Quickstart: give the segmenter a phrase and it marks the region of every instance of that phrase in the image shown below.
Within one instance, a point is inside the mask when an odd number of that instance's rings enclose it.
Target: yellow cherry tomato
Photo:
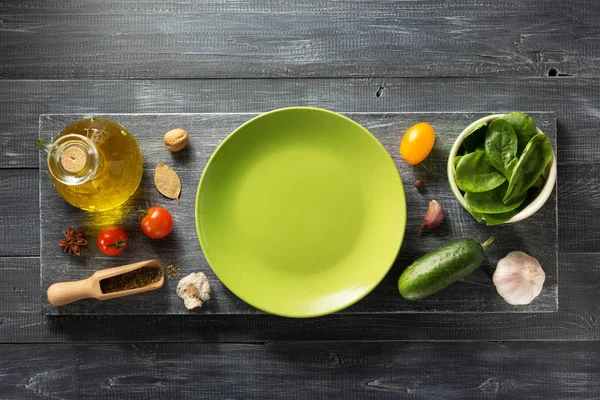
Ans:
[[[430,154],[435,142],[435,135],[433,127],[426,123],[420,122],[411,127],[403,136],[400,146],[400,154],[402,157],[408,164],[413,165],[420,163]]]

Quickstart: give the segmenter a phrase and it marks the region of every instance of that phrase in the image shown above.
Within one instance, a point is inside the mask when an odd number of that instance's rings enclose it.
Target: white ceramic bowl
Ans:
[[[527,218],[539,210],[546,202],[555,186],[557,174],[557,167],[556,154],[553,150],[553,158],[544,172],[543,176],[547,179],[544,186],[537,197],[521,211],[504,223],[513,223]],[[493,114],[475,121],[464,129],[455,141],[449,153],[447,165],[447,175],[450,187],[455,197],[464,208],[467,209],[467,204],[455,181],[454,172],[453,160],[457,154],[464,139],[478,124],[485,122],[489,122],[495,119],[503,117],[506,114]],[[538,128],[536,128],[538,133],[544,133]]]

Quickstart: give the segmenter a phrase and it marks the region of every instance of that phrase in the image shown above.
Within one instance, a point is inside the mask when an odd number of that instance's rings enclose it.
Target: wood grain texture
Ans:
[[[0,167],[38,167],[38,152],[35,148],[40,113],[151,113],[190,112],[261,112],[285,106],[308,105],[349,112],[483,112],[520,110],[556,112],[558,122],[559,164],[600,164],[600,138],[598,131],[600,124],[600,82],[596,79],[573,79],[565,78],[513,79],[372,79],[226,80],[116,81],[22,81],[0,80],[0,154]]]
[[[559,213],[559,230],[570,236],[570,240],[560,241],[559,251],[568,248],[573,243],[578,252],[600,252],[600,230],[596,229],[598,225],[595,221],[596,216],[600,215],[600,165],[592,165],[581,169],[575,174],[566,169],[558,169],[558,178],[561,182],[558,192],[559,203],[564,200],[566,205],[564,213]],[[590,224],[593,224],[594,228],[590,230]]]
[[[596,293],[583,297],[579,301],[586,308],[570,309],[556,313],[460,313],[350,314],[337,314],[316,319],[286,319],[270,315],[198,315],[186,316],[176,315],[154,316],[44,316],[37,313],[0,313],[0,340],[4,343],[122,342],[133,341],[156,342],[236,342],[338,340],[384,341],[389,340],[416,341],[536,341],[560,340],[565,341],[600,340]]]
[[[39,313],[39,291],[34,284],[27,283],[36,277],[39,273],[39,257],[0,257],[0,271],[2,274],[2,279],[0,279],[0,304],[3,312],[26,313]]]
[[[520,1],[516,0],[457,0],[440,4],[438,0],[414,1],[334,1],[312,0],[281,1],[277,0],[182,2],[109,0],[99,3],[92,0],[44,1],[1,1],[0,78],[126,78],[130,79],[187,78],[356,77],[408,77],[547,76],[552,67],[561,75],[598,76],[600,69],[598,65],[600,32],[597,23],[600,6],[595,0]]]
[[[565,398],[593,399],[600,393],[600,342],[546,343],[346,343],[317,342],[313,343],[222,344],[188,344],[0,345],[0,391],[4,399],[38,398],[85,399],[153,399],[166,398],[255,399],[274,398],[297,399],[433,399],[496,398],[544,399]]]
[[[39,255],[40,237],[39,232],[40,226],[33,216],[39,215],[39,188],[35,189],[39,182],[38,171],[33,169],[22,169],[18,170],[2,170],[0,174],[0,188],[2,188],[0,207],[0,250],[1,256],[12,256],[19,255],[24,256]]]
[[[187,316],[174,315],[158,316],[40,316],[41,299],[37,278],[39,274],[39,258],[26,258],[15,263],[13,258],[1,258],[0,270],[13,268],[12,276],[0,291],[0,304],[8,304],[0,313],[0,343],[73,342],[240,342],[304,340],[432,340],[441,341],[456,340],[600,340],[600,300],[597,283],[600,279],[600,253],[559,254],[559,272],[560,299],[558,313],[406,313],[401,315],[362,313],[356,314],[340,313],[325,317],[299,320],[283,318],[264,314],[244,315],[205,315],[201,313]],[[20,294],[16,300],[12,287]]]
[[[529,312],[556,311],[558,302],[557,269],[557,212],[555,191],[543,208],[535,216],[516,224],[488,227],[475,221],[454,198],[448,186],[446,173],[447,155],[456,137],[465,127],[486,114],[460,113],[395,113],[377,114],[351,113],[347,115],[368,129],[384,146],[394,161],[404,181],[408,214],[406,231],[399,257],[384,281],[369,296],[343,312],[381,313],[410,312]],[[127,205],[101,214],[84,212],[69,205],[57,195],[46,171],[41,172],[41,249],[41,286],[44,293],[52,283],[84,279],[99,269],[155,258],[180,267],[182,277],[192,272],[204,271],[211,281],[212,299],[203,308],[202,313],[237,314],[257,311],[234,296],[217,278],[205,259],[198,243],[194,216],[195,196],[201,173],[214,150],[234,129],[258,114],[130,114],[102,115],[118,122],[128,129],[137,139],[144,155],[145,174],[139,190]],[[464,237],[474,238],[482,242],[492,235],[497,240],[486,252],[487,259],[482,268],[449,289],[417,302],[405,301],[397,292],[397,280],[402,270],[415,259],[451,240]],[[545,268],[546,280],[543,291],[537,299],[529,305],[518,307],[508,305],[496,292],[491,277],[498,260],[514,249],[520,249],[538,258]],[[189,314],[174,291],[178,280],[171,280],[158,291],[108,301],[86,300],[60,307],[44,303],[43,312],[49,314]],[[106,258],[93,245],[84,248],[82,257],[73,257],[59,251],[56,242],[67,225],[86,231],[88,239],[92,244],[102,228],[114,224],[121,226],[129,233],[130,248],[119,257]],[[403,133],[416,123],[423,120],[428,121],[436,131],[435,151],[422,163],[415,167],[409,166],[399,156],[398,147]],[[145,203],[163,205],[173,214],[176,228],[168,238],[159,242],[146,238],[139,230],[137,209],[145,207]],[[158,162],[165,162],[178,171],[183,185],[181,204],[165,199],[154,189],[153,170]],[[40,120],[40,137],[49,142],[66,126],[84,117],[80,115],[41,115]],[[430,199],[436,199],[444,206],[446,215],[445,223],[437,232],[418,234]],[[163,144],[163,133],[176,127],[182,127],[189,132],[189,148],[179,153],[170,153]],[[556,121],[553,113],[531,113],[538,125],[551,139],[556,148]],[[425,181],[425,190],[419,193],[412,184],[417,177]],[[40,157],[40,166],[47,164],[43,153]]]
[[[38,154],[34,147],[40,113],[157,112],[259,112],[287,105],[314,105],[341,111],[465,111],[530,110],[557,111],[559,148],[559,250],[588,253],[559,255],[560,310],[550,313],[461,313],[345,314],[307,320],[289,320],[268,315],[72,316],[47,317],[40,314],[39,258],[0,257],[0,344],[0,368],[0,398],[180,398],[184,397],[291,398],[598,398],[600,322],[600,260],[597,210],[600,156],[600,86],[598,76],[599,1],[595,0],[492,0],[410,1],[376,0],[323,1],[295,0],[182,2],[109,0],[25,1],[0,0],[0,151],[0,168],[38,168]],[[0,196],[0,255],[39,255],[38,170],[0,170],[4,190]],[[556,340],[593,342],[572,343],[363,343],[359,340]],[[219,77],[215,80],[101,81],[53,81],[56,77],[102,79]],[[154,342],[222,342],[249,342],[219,345],[159,344]],[[314,340],[352,340],[348,343],[305,343]],[[303,342],[260,345],[274,340]],[[572,77],[546,77],[551,72]],[[44,79],[14,81],[9,78]]]

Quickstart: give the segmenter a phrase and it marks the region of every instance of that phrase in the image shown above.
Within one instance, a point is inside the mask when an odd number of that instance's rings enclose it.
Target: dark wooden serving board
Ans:
[[[74,208],[59,197],[49,179],[44,155],[40,156],[41,281],[42,313],[47,314],[185,314],[191,313],[247,314],[260,312],[239,299],[217,279],[203,255],[196,235],[194,212],[196,190],[203,169],[210,156],[222,140],[237,127],[257,113],[217,114],[119,114],[101,115],[123,124],[138,139],[145,158],[145,172],[141,186],[131,200],[117,209],[101,213],[89,213]],[[455,201],[447,183],[446,162],[448,152],[455,138],[469,123],[489,113],[465,113],[345,113],[351,118],[362,124],[382,142],[396,163],[404,183],[408,213],[405,237],[398,259],[382,283],[366,297],[341,313],[472,312],[488,313],[556,312],[558,308],[557,199],[555,190],[543,208],[528,220],[490,228],[478,223]],[[211,281],[212,299],[201,309],[189,312],[174,292],[179,279],[168,279],[163,288],[153,292],[107,301],[85,300],[57,309],[46,301],[46,290],[52,283],[86,278],[96,270],[156,257],[164,264],[172,263],[181,268],[181,277],[196,271],[204,271]],[[453,239],[467,237],[482,241],[493,235],[497,240],[487,251],[487,258],[482,268],[449,288],[418,302],[407,302],[397,292],[397,279],[402,270],[416,258]],[[546,281],[541,294],[530,305],[517,307],[506,304],[496,291],[491,280],[491,275],[498,260],[513,250],[523,250],[539,259],[546,273]],[[418,121],[427,121],[434,127],[437,135],[434,150],[424,162],[416,166],[408,166],[398,154],[398,146],[403,133]],[[167,239],[157,241],[146,238],[139,228],[137,209],[144,208],[146,204],[163,206],[170,210],[175,220],[175,229]],[[167,163],[179,173],[183,186],[180,204],[165,198],[155,190],[152,179],[154,167],[159,161]],[[131,246],[120,256],[112,258],[103,256],[94,243],[100,230],[110,224],[118,224],[128,232]],[[81,257],[65,255],[57,243],[69,225],[86,231],[90,245],[84,248]],[[50,141],[69,124],[88,115],[40,115],[40,137]],[[436,199],[445,207],[446,221],[437,231],[417,234],[430,199]],[[190,136],[188,148],[178,153],[170,153],[161,141],[165,132],[176,127],[186,128]],[[551,139],[556,150],[556,118],[553,112],[530,112],[539,126]],[[419,192],[412,186],[416,177],[425,181],[425,190]]]

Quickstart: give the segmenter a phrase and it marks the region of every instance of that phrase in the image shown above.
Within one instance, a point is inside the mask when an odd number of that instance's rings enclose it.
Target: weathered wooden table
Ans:
[[[600,398],[600,216],[600,89],[599,38],[600,3],[595,0],[503,1],[243,1],[181,2],[109,0],[0,1],[0,238],[0,398],[264,398]],[[46,316],[41,313],[43,294],[40,288],[40,211],[38,157],[35,147],[40,114],[259,112],[290,105],[313,105],[346,112],[487,112],[519,110],[556,112],[558,157],[558,309],[550,312],[413,312],[400,315],[386,312],[353,312],[306,320],[286,319],[259,313],[248,315],[223,314],[106,316]]]

